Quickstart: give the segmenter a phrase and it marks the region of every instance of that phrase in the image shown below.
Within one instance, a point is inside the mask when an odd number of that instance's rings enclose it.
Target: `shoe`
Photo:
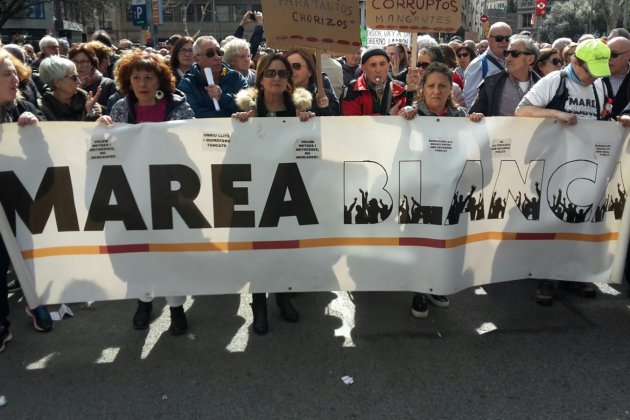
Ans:
[[[434,305],[441,308],[445,308],[449,307],[450,303],[448,298],[447,296],[430,294],[429,296],[428,294],[428,300]]]
[[[257,293],[252,295],[253,300],[251,305],[252,309],[253,317],[253,322],[252,327],[254,332],[258,335],[266,335],[269,329],[267,315],[267,306],[266,297],[264,293],[259,294]]]
[[[276,303],[281,312],[282,316],[286,321],[294,323],[299,321],[299,314],[293,306],[290,299],[290,295],[287,293],[276,293]]]
[[[26,307],[26,311],[27,315],[31,317],[33,321],[33,325],[35,329],[40,332],[47,332],[52,330],[53,326],[53,322],[48,311],[46,307],[42,306],[38,306],[38,307],[32,310]]]
[[[180,335],[185,333],[188,330],[187,319],[182,305],[177,307],[170,307],[171,321],[169,330],[172,335]]]
[[[428,317],[428,311],[429,313],[427,295],[423,294],[415,294],[412,301],[411,312],[413,317],[420,319]]]
[[[595,286],[591,283],[580,282],[570,281],[560,282],[560,287],[565,290],[578,296],[586,298],[596,298],[596,291]]]
[[[133,318],[133,326],[135,329],[142,330],[148,328],[151,320],[152,306],[152,302],[144,302],[139,300],[137,309],[135,314]]]
[[[11,340],[12,340],[12,336],[11,334],[8,326],[0,325],[0,353],[4,351],[5,347],[5,344]]]
[[[554,289],[553,284],[549,281],[544,280],[539,282],[535,294],[535,302],[541,305],[545,306],[549,306],[553,304],[554,298]]]
[[[14,270],[13,269],[11,266],[7,272],[7,289],[9,293],[14,293],[22,289],[21,288],[21,287],[18,280]]]

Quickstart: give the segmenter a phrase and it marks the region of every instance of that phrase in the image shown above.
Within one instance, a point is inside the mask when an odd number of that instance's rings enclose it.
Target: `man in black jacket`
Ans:
[[[506,67],[505,71],[486,77],[480,85],[478,94],[469,111],[471,113],[481,113],[487,116],[513,116],[517,105],[533,85],[541,78],[531,70],[531,65],[536,62],[538,55],[538,47],[532,38],[522,35],[513,35],[508,48],[504,51]]]
[[[612,103],[612,117],[614,118],[620,115],[630,101],[630,66],[628,62],[630,59],[630,40],[619,36],[608,41],[607,45],[610,49],[611,53],[609,64],[611,75],[602,79],[607,86],[609,91],[614,95]]]

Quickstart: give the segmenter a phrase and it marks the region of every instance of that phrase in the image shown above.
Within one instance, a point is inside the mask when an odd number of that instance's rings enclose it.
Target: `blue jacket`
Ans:
[[[202,72],[202,70],[197,63],[194,63],[179,84],[177,88],[186,95],[186,99],[193,110],[196,118],[207,118],[230,117],[232,113],[240,111],[235,102],[236,94],[242,89],[247,88],[247,82],[241,74],[235,71],[230,69],[224,64],[221,72],[223,75],[218,83],[222,91],[219,103],[220,111],[216,110],[213,100],[209,97],[205,89],[208,85]]]

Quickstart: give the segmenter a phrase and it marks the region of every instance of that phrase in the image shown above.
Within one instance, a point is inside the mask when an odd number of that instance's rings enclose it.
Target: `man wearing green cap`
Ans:
[[[516,108],[515,115],[524,117],[554,118],[568,125],[576,125],[579,119],[602,120],[610,120],[612,108],[612,92],[608,92],[601,78],[610,76],[609,60],[611,53],[609,48],[602,41],[591,39],[579,44],[569,65],[564,69],[550,73],[535,84],[523,98]],[[552,305],[554,297],[555,282],[543,279],[538,285],[535,296],[536,302],[543,305]],[[594,285],[590,283],[564,281],[561,286],[582,297],[594,298],[596,294]]]

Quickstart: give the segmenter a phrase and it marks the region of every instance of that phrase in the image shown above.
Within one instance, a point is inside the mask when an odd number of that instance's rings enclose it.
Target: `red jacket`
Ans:
[[[382,115],[378,109],[373,109],[373,97],[368,87],[365,79],[365,75],[362,75],[350,83],[348,90],[341,103],[342,115],[347,116],[378,115]],[[395,81],[390,81],[389,84],[392,95],[391,108],[399,103],[401,108],[406,105],[406,90],[402,85]],[[384,97],[383,100],[385,101],[388,99]]]

